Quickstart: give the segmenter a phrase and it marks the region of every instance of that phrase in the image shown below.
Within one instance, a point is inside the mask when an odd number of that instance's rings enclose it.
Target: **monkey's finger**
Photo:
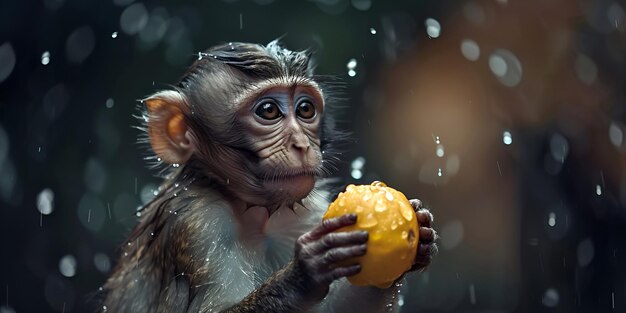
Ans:
[[[317,249],[317,251],[323,251],[327,250],[331,248],[342,246],[362,244],[367,242],[369,236],[367,231],[351,231],[347,232],[335,232],[323,235],[320,240],[316,243],[313,249]]]
[[[340,228],[354,224],[356,222],[357,216],[356,214],[346,214],[341,216],[333,218],[323,220],[321,224],[309,232],[308,235],[313,239],[317,239],[326,234],[334,231]]]
[[[419,226],[419,241],[426,244],[434,242],[437,238],[437,234],[435,230],[432,228]]]
[[[345,267],[338,267],[334,268],[329,272],[328,277],[329,281],[327,282],[329,283],[340,278],[354,275],[358,274],[361,270],[361,265],[357,264]]]
[[[426,209],[420,209],[420,210],[416,212],[417,218],[419,222],[420,226],[431,227],[432,223],[434,219],[433,215]]]
[[[416,256],[416,257],[423,256],[435,256],[438,252],[438,247],[436,243],[433,243],[429,244],[420,244],[417,251]]]
[[[418,270],[427,266],[431,263],[432,259],[432,257],[431,255],[428,255],[424,256],[417,256],[415,259],[412,268],[408,271],[413,271]]]
[[[360,245],[356,245],[347,247],[343,247],[333,248],[325,252],[322,257],[321,262],[323,266],[327,266],[332,264],[338,262],[355,257],[361,256],[365,254],[367,250],[367,244],[362,244]]]
[[[411,199],[409,201],[413,208],[416,212],[420,209],[423,208],[423,204],[421,200],[417,199]]]

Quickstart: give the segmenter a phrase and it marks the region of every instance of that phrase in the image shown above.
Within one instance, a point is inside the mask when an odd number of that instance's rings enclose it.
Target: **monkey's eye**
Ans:
[[[313,118],[316,114],[315,106],[310,102],[308,101],[303,101],[298,104],[298,105],[296,109],[296,115],[304,119],[309,119]]]
[[[275,103],[271,101],[267,101],[260,104],[255,111],[255,114],[263,119],[272,120],[276,119],[282,116],[282,115],[276,103]]]

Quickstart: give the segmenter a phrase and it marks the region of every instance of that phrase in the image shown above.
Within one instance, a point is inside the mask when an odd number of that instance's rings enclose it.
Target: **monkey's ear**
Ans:
[[[148,132],[152,149],[164,162],[172,164],[181,164],[186,162],[190,157],[194,151],[194,147],[192,143],[192,137],[185,121],[185,116],[182,111],[186,109],[184,97],[179,92],[170,90],[157,92],[143,101],[148,109]]]

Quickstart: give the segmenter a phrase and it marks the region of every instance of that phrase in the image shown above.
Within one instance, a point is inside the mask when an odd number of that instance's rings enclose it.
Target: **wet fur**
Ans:
[[[157,196],[140,210],[140,221],[122,247],[118,264],[104,286],[101,312],[219,312],[227,309],[251,294],[272,311],[292,312],[303,308],[291,290],[264,289],[274,294],[251,293],[278,275],[294,255],[294,243],[299,236],[319,224],[333,192],[330,184],[322,178],[333,172],[338,157],[337,140],[345,139],[346,135],[335,130],[330,97],[335,94],[336,86],[331,79],[313,77],[308,53],[286,51],[275,41],[266,46],[236,43],[221,45],[207,50],[190,68],[174,91],[180,93],[187,100],[188,110],[184,114],[197,142],[202,142],[201,148],[187,163],[175,166],[163,164],[157,157],[150,157],[153,167],[160,168],[164,181]],[[257,157],[245,148],[247,138],[235,136],[240,131],[225,94],[243,94],[257,86],[259,81],[277,77],[298,77],[318,84],[323,92],[326,108],[319,130],[320,146],[323,162],[314,172],[318,178],[316,186],[306,198],[298,201],[269,203],[276,207],[268,222],[265,235],[251,246],[241,242],[238,237],[238,224],[228,201],[237,197],[232,185],[261,194],[263,190],[255,180],[231,181],[226,178],[233,173],[245,174],[256,172]],[[382,293],[396,293],[393,289],[382,291],[348,287],[345,278],[331,284],[331,291],[327,298],[312,309],[325,312],[335,308],[339,313],[359,308],[370,310],[374,307],[381,307]],[[271,179],[294,174],[290,172],[275,172],[264,176]],[[142,110],[141,120],[148,122],[149,116]],[[343,290],[347,292],[340,297],[332,290]],[[143,142],[148,144],[149,136],[143,135]],[[248,62],[247,57],[256,58],[257,62]],[[200,107],[199,103],[210,103],[214,105]],[[251,205],[269,205],[266,203],[249,203]]]

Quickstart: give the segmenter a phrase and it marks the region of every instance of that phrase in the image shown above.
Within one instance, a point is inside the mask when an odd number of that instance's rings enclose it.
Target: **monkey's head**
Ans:
[[[209,177],[231,194],[249,203],[276,207],[284,203],[293,203],[307,196],[313,188],[317,177],[325,171],[322,151],[326,141],[321,137],[328,123],[324,120],[325,100],[323,90],[313,78],[309,55],[305,52],[293,52],[282,47],[276,40],[266,46],[246,43],[232,43],[216,46],[201,53],[174,89],[155,93],[144,100],[147,110],[147,128],[151,146],[160,161],[193,171],[194,175],[203,175]]]

